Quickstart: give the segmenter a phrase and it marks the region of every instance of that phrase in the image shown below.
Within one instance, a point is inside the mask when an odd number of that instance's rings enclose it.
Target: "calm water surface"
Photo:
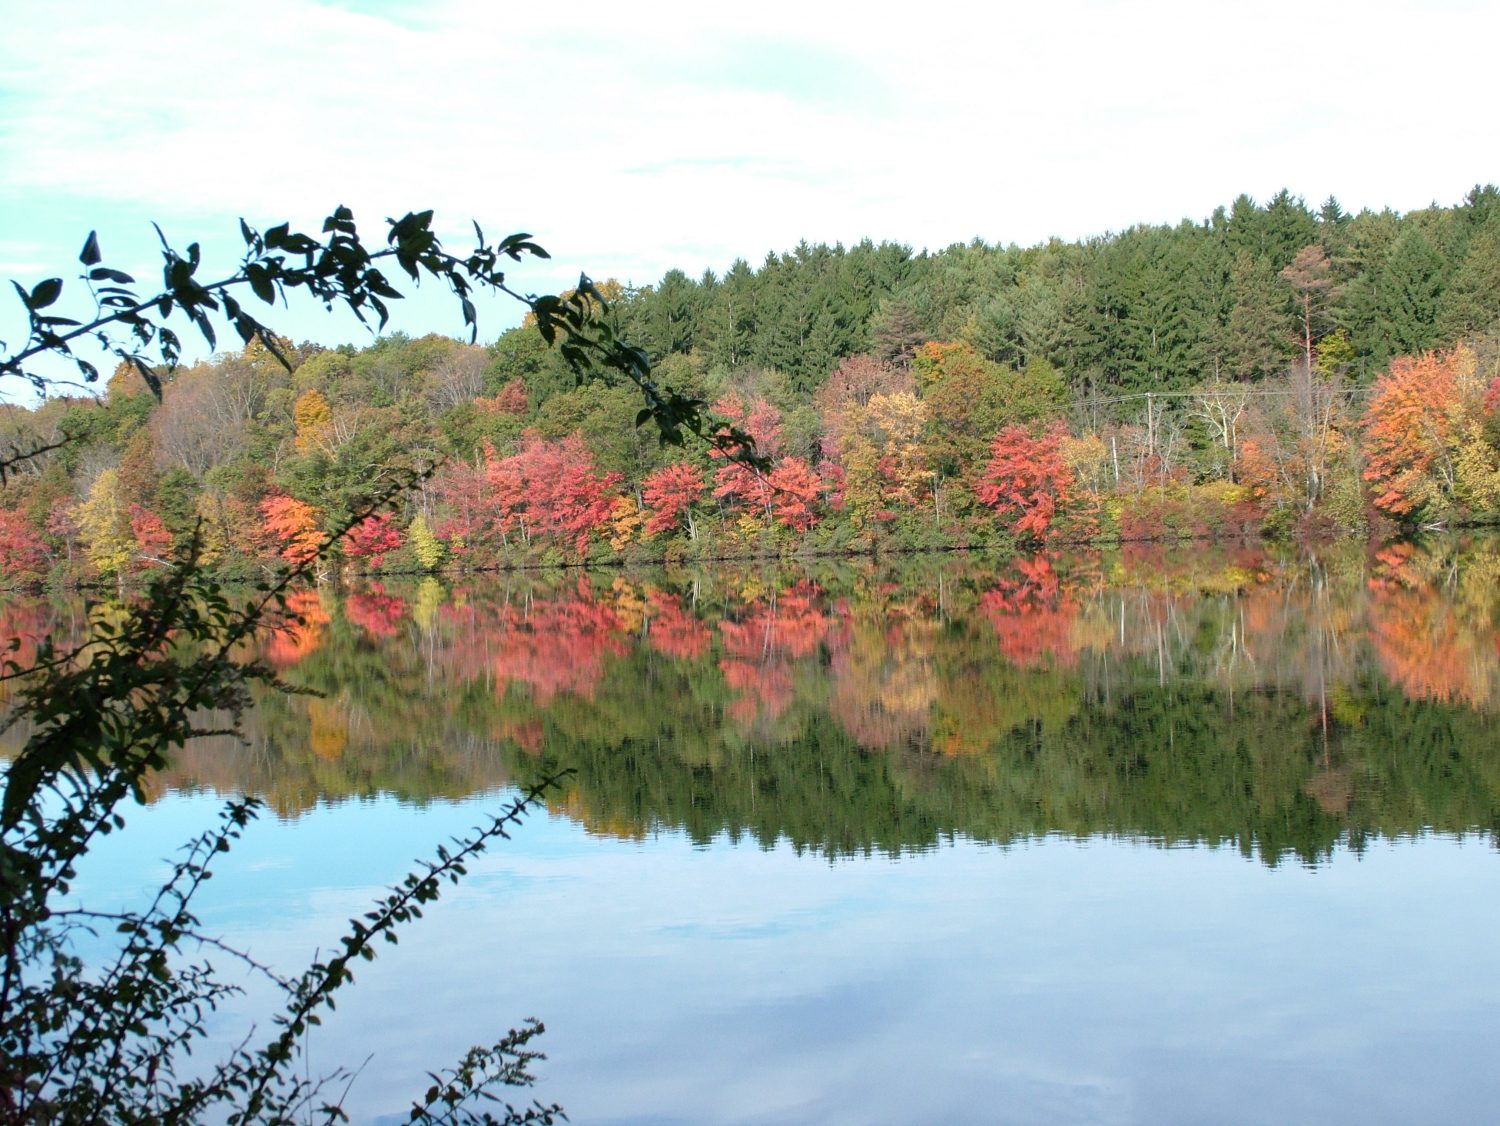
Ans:
[[[357,1121],[396,1120],[427,1071],[531,1014],[547,1022],[539,1098],[563,1102],[574,1122],[1474,1121],[1497,1113],[1500,998],[1500,743],[1496,549],[1448,547],[1279,562],[1255,553],[1126,556],[814,571],[507,579],[308,595],[304,624],[267,648],[288,678],[327,695],[267,699],[251,719],[248,744],[191,747],[118,848],[99,856],[78,887],[95,904],[151,887],[163,857],[210,818],[222,792],[258,792],[274,807],[226,861],[201,906],[209,927],[281,967],[296,967],[434,843],[475,824],[515,786],[557,766],[574,771],[553,800],[360,978],[310,1045],[313,1071],[368,1061],[345,1104]],[[253,989],[222,1025],[265,1018]]]

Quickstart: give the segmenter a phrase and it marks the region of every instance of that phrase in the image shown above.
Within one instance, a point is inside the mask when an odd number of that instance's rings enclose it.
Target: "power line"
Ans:
[[[1185,398],[1189,399],[1205,397],[1201,391],[1157,391],[1132,393],[1118,396],[1099,396],[1073,401],[1072,407],[1088,407],[1124,403],[1143,399],[1149,401],[1153,399]],[[1271,398],[1303,395],[1303,391],[1291,389],[1258,388],[1236,392],[1235,397],[1260,397]],[[1335,390],[1333,394],[1351,399],[1368,394],[1373,390],[1367,387],[1353,387]]]

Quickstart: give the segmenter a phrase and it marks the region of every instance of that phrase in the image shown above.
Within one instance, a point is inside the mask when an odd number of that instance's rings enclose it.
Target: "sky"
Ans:
[[[1251,6],[1168,0],[838,6],[803,2],[519,5],[483,0],[260,0],[253,6],[192,0],[13,0],[0,50],[0,278],[70,277],[86,233],[97,228],[107,262],[143,276],[158,265],[152,219],[175,245],[201,241],[206,259],[230,272],[241,248],[237,219],[312,227],[341,202],[378,238],[385,218],[432,207],[451,246],[468,248],[474,219],[492,236],[527,230],[554,258],[511,273],[524,293],[567,287],[582,272],[644,286],[675,266],[692,276],[809,242],[898,241],[918,250],[974,240],[1025,245],[1205,217],[1243,192],[1262,202],[1284,187],[1316,206],[1332,194],[1349,210],[1453,205],[1475,184],[1500,181],[1500,135],[1490,86],[1500,7],[1492,2],[1354,3],[1272,0]],[[289,335],[331,343],[369,339],[352,319],[297,306],[262,317]],[[395,328],[459,333],[458,311],[429,292],[410,304]],[[522,310],[512,302],[481,306],[481,340],[517,323]],[[0,338],[19,343],[15,304],[0,302]]]

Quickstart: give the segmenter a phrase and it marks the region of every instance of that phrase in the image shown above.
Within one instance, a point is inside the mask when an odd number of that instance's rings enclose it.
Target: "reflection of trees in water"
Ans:
[[[726,714],[742,727],[764,729],[783,714],[794,700],[797,665],[804,664],[827,642],[830,619],[821,609],[821,599],[814,585],[802,581],[786,589],[760,592],[719,621],[720,643],[719,670],[733,697],[726,705]]]
[[[286,601],[286,615],[269,636],[264,645],[264,657],[275,669],[285,669],[300,663],[322,643],[325,628],[331,619],[322,604],[322,597],[316,589],[290,592]]]
[[[1475,708],[1494,708],[1500,700],[1500,630],[1496,630],[1496,615],[1500,608],[1500,551],[1475,552],[1460,571],[1450,559],[1407,551],[1385,553],[1371,582],[1370,638],[1384,675],[1410,697],[1463,703]]]
[[[30,668],[36,663],[39,647],[58,630],[60,625],[58,609],[44,601],[33,599],[14,599],[0,602],[0,645],[8,645],[9,649],[3,652],[3,659],[18,668]],[[13,682],[0,679],[0,702],[9,700],[13,691]]]
[[[1224,842],[1273,857],[1287,850],[1312,860],[1346,835],[1494,826],[1500,809],[1495,550],[1471,556],[1477,581],[1450,555],[1407,548],[1279,563],[1247,550],[1219,557],[1135,549],[1108,560],[1035,557],[984,568],[972,560],[827,568],[807,574],[569,575],[559,583],[515,575],[444,591],[436,582],[293,597],[300,623],[266,641],[266,655],[292,683],[323,696],[268,696],[251,716],[245,744],[219,740],[185,749],[166,785],[263,792],[287,814],[327,797],[391,792],[412,800],[462,796],[532,776],[542,760],[577,770],[555,808],[598,832],[629,836],[655,825],[680,826],[699,839],[725,832],[831,852],[925,847],[951,833],[1002,842],[1048,832]],[[66,610],[10,602],[0,622],[20,637],[44,637]]]
[[[889,609],[859,603],[845,608],[846,641],[831,654],[829,716],[866,751],[929,750],[933,711],[939,690],[936,654],[942,624],[931,618],[891,613]]]

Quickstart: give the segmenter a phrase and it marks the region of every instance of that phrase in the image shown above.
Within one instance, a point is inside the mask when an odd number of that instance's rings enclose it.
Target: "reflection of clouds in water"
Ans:
[[[1006,849],[961,840],[923,855],[823,857],[716,838],[699,845],[670,829],[628,843],[598,838],[562,817],[536,816],[474,865],[469,880],[445,892],[397,947],[381,950],[312,1041],[314,1071],[374,1055],[347,1103],[357,1122],[391,1112],[425,1085],[425,1072],[534,1013],[547,1022],[538,1098],[563,1102],[575,1121],[810,1122],[1211,1120],[1233,1106],[1257,1106],[1270,1119],[1371,1116],[1424,1099],[1425,1117],[1465,1118],[1500,1095],[1500,1085],[1480,1058],[1499,1048],[1489,1016],[1500,999],[1495,899],[1472,893],[1494,879],[1493,848],[1436,838],[1367,845],[1360,855],[1340,850],[1316,868],[1259,865],[1229,848],[1161,848],[1149,839],[1034,837]],[[294,822],[256,824],[203,899],[205,928],[288,970],[331,948],[347,923],[433,843],[477,823],[494,798],[414,809],[388,799],[320,806]],[[139,837],[102,862],[127,873],[218,806],[211,798],[170,795],[138,816]],[[255,992],[225,1011],[224,1036],[261,1015]]]
[[[1465,891],[1493,869],[1494,853],[1441,840],[1394,843],[1311,870],[1251,864],[1232,850],[1162,850],[1140,842],[1046,838],[1009,851],[965,843],[896,864],[879,857],[838,862],[716,843],[703,851],[675,833],[642,844],[602,841],[564,824],[551,826],[534,856],[524,831],[457,896],[436,906],[412,940],[365,971],[317,1045],[321,1060],[377,1055],[349,1104],[358,1120],[391,1109],[442,1053],[532,1011],[548,1023],[540,1098],[562,1102],[576,1121],[945,1121],[1138,1120],[1140,1115],[1201,1120],[1250,1098],[1277,1118],[1339,1098],[1361,1112],[1404,1097],[1420,1076],[1443,1106],[1457,1112],[1497,1093],[1488,1068],[1466,1069],[1478,1046],[1496,1046],[1485,1015],[1496,1002],[1497,954],[1480,936],[1495,923],[1494,908]],[[1373,1069],[1393,1042],[1412,1051],[1407,1068]],[[438,1013],[442,1028],[415,1033],[418,1008]],[[1268,1067],[1287,1077],[1272,1091],[1252,1091]],[[324,903],[331,922],[346,905],[342,893]],[[1323,1059],[1329,1066],[1299,1070],[1294,1059]]]
[[[244,870],[248,872],[279,871],[290,870],[296,866],[294,859],[288,856],[277,858],[268,858],[246,866]]]

